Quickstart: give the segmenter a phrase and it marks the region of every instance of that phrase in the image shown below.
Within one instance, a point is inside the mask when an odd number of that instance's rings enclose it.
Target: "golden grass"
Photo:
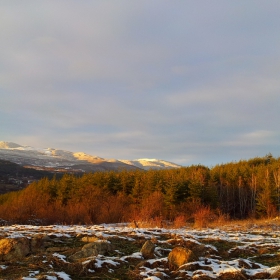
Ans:
[[[212,227],[224,228],[237,231],[242,230],[246,231],[247,230],[257,229],[268,230],[273,230],[280,229],[280,219],[275,219],[277,218],[271,219],[261,219],[249,218],[251,219],[241,220],[236,220],[230,219],[232,220],[226,220],[221,223],[217,223],[216,220],[209,224],[209,227],[214,228]]]

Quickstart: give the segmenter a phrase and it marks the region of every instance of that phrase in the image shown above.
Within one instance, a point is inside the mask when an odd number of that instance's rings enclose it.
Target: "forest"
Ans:
[[[280,159],[269,154],[264,157],[260,157],[217,165],[211,168],[201,165],[194,165],[177,169],[159,170],[112,171],[104,172],[86,173],[82,175],[65,174],[62,178],[44,178],[36,182],[31,183],[28,187],[20,191],[7,193],[0,196],[0,218],[11,223],[31,223],[52,224],[56,223],[65,224],[91,224],[136,221],[142,221],[163,223],[163,221],[182,222],[192,222],[204,215],[208,219],[232,219],[269,218],[278,216],[280,211]]]

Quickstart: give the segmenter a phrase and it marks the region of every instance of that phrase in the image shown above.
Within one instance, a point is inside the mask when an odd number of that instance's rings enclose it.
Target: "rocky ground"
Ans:
[[[280,227],[272,221],[265,225],[252,224],[246,228],[237,225],[217,228],[197,230],[188,227],[177,229],[167,228],[133,228],[126,224],[89,226],[29,226],[17,225],[0,227],[0,278],[9,280],[18,279],[29,280],[34,279],[59,280],[92,279],[148,279],[152,280],[169,279],[200,279],[204,280],[215,279],[280,279],[280,266],[278,267],[280,256]]]

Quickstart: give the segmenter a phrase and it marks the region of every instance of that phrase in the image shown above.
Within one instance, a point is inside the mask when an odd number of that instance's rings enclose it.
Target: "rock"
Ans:
[[[228,251],[230,257],[238,257],[242,255],[251,256],[253,256],[257,254],[257,250],[256,248],[252,248],[248,247],[249,248],[245,248],[235,247],[237,248],[233,248]]]
[[[252,267],[251,263],[247,260],[242,259],[238,259],[238,265],[239,267],[247,269],[251,269]]]
[[[225,272],[220,274],[218,278],[220,280],[232,280],[230,279],[239,280],[245,280],[247,279],[241,272],[237,271],[235,272]]]
[[[200,270],[209,271],[213,271],[213,270],[211,266],[203,265],[199,264],[201,263],[195,262],[190,262],[192,263],[187,263],[181,266],[180,269],[188,271],[193,271]]]
[[[183,247],[176,247],[169,253],[168,258],[169,268],[172,269],[176,269],[180,267],[180,266],[189,262],[195,261],[197,260],[195,256],[191,250]]]
[[[195,240],[187,239],[189,240],[184,240],[183,243],[184,243],[184,247],[188,248],[189,249],[193,250],[193,248],[199,245],[203,245],[202,244]]]
[[[141,261],[135,266],[138,268],[144,267],[153,269],[161,267],[165,267],[167,262],[164,257],[164,259],[160,259],[154,260],[151,262],[148,260]],[[127,261],[127,258],[126,259]]]
[[[155,272],[153,275],[153,276],[158,278],[162,280],[166,278],[165,277],[163,273],[161,272]]]
[[[46,249],[46,252],[52,252],[50,253],[55,252],[62,252],[72,249],[69,247],[64,246],[62,247],[50,247]]]
[[[37,252],[38,250],[43,249],[45,248],[47,243],[50,239],[47,235],[39,234],[37,235],[36,235],[32,237],[30,247],[31,245],[31,250],[32,254],[33,252]]]
[[[170,239],[165,242],[169,243],[170,245],[183,246],[184,246],[184,242],[185,243],[183,239],[179,238],[175,238],[177,239]]]
[[[145,242],[140,251],[141,252],[144,259],[154,258],[154,256],[155,244],[149,240]]]
[[[259,279],[257,280],[262,279],[268,279],[275,278],[275,277],[272,277],[270,278],[270,273],[263,271],[262,273],[261,271],[256,273],[249,279],[253,279],[251,280],[256,279],[256,280]],[[276,279],[278,278],[279,280],[279,277],[277,277],[276,278]]]
[[[112,246],[110,242],[106,240],[101,240],[99,241],[94,242],[84,245],[82,249],[83,250],[92,251],[94,255],[104,255],[109,252],[112,251]]]
[[[201,269],[201,267],[199,263],[195,262],[190,262],[192,263],[188,263],[181,266],[180,269],[187,271],[195,271]]]
[[[216,250],[209,246],[201,244],[198,244],[191,248],[188,249],[191,249],[194,253],[195,251],[195,254],[200,256],[203,257],[210,257],[212,255],[217,253],[217,250]]]
[[[89,243],[94,242],[98,240],[98,238],[94,236],[84,236],[81,240],[81,241]]]
[[[171,278],[169,279],[180,279],[189,280],[194,279],[186,273],[188,272],[184,270],[179,270],[177,271],[172,271],[171,274]]]
[[[104,255],[111,251],[112,251],[112,247],[111,243],[105,240],[100,241],[102,240],[90,243],[89,243],[83,246],[82,249],[71,256],[70,255],[70,260],[74,261],[77,260],[84,258],[87,258],[91,256]]]
[[[198,273],[193,275],[192,279],[199,280],[212,280],[217,279],[215,278],[217,277],[213,278],[208,275],[202,273],[204,272],[199,273],[198,271]],[[230,280],[234,280],[232,279],[227,279]]]
[[[28,255],[31,252],[30,247],[30,241],[29,239],[25,237],[20,237],[22,238],[9,238],[1,239],[0,242],[0,260],[2,261],[6,261],[18,259],[21,259]]]

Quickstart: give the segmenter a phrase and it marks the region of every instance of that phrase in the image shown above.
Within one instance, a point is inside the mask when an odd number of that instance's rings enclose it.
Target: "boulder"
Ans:
[[[197,259],[191,250],[183,247],[176,247],[169,253],[168,258],[168,260],[169,268],[174,270],[175,269],[179,268],[180,266],[189,262],[192,262],[197,260]]]
[[[3,261],[16,260],[21,259],[28,255],[31,252],[30,247],[30,241],[28,238],[24,237],[19,237],[21,238],[5,238],[0,240],[0,260]]]
[[[230,279],[239,280],[244,280],[248,279],[239,271],[236,271],[234,272],[225,272],[220,274],[218,278],[220,280],[232,280]]]
[[[94,236],[86,236],[82,237],[81,241],[89,243],[94,242],[98,240],[98,238]]]
[[[270,273],[269,273],[265,271],[261,271],[256,273],[249,279],[257,279],[255,280],[262,279],[277,279],[277,277],[270,277]],[[279,277],[278,278],[279,280]]]
[[[101,255],[105,255],[109,252],[112,251],[112,247],[111,243],[105,240],[101,240],[90,243],[89,243],[83,246],[82,249],[71,256],[70,255],[70,260],[74,261],[77,260],[90,257],[93,256]]]
[[[45,249],[46,246],[50,239],[48,236],[48,235],[39,234],[34,236],[31,239],[30,248],[32,253],[39,251],[37,250]]]
[[[149,240],[145,242],[140,251],[141,252],[144,259],[154,258],[154,256],[155,244]]]

